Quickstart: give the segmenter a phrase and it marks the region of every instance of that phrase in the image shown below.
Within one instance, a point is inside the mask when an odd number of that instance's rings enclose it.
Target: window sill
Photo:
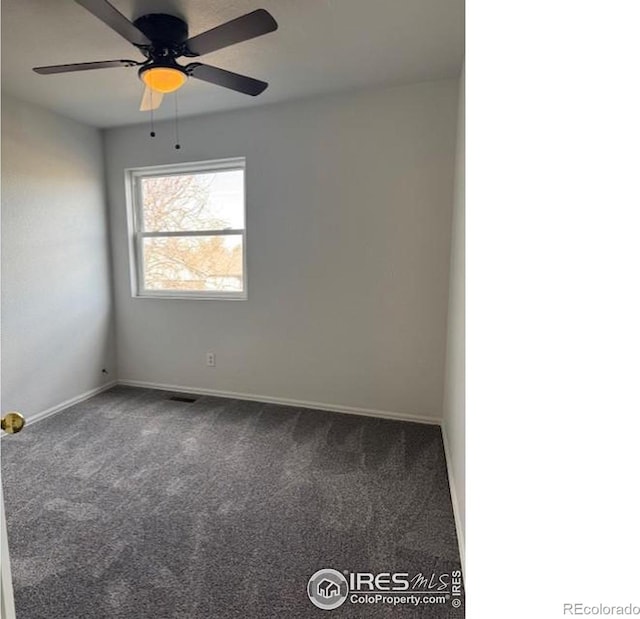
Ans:
[[[132,295],[133,298],[144,299],[185,300],[215,300],[238,301],[244,301],[248,300],[248,296],[246,292],[236,293],[215,293],[185,292],[174,293],[163,291],[154,292],[146,291]]]

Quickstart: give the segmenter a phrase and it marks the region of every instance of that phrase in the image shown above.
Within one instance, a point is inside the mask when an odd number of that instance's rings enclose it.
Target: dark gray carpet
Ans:
[[[356,571],[450,572],[460,568],[440,428],[432,426],[211,397],[201,397],[193,404],[169,401],[167,392],[118,387],[2,439],[2,468],[18,619],[102,619],[136,618],[170,619],[423,616],[440,619],[464,617],[463,610],[448,605],[417,608],[346,604],[331,612],[315,608],[306,596],[307,579],[319,568]]]

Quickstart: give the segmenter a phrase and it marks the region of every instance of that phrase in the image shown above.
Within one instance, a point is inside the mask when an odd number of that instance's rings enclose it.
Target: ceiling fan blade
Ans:
[[[186,46],[193,55],[203,55],[243,41],[249,40],[276,30],[278,25],[274,18],[265,9],[260,9],[220,25],[187,40]]]
[[[163,100],[163,93],[158,92],[148,87],[145,87],[142,98],[140,106],[140,111],[147,111],[154,110],[159,108]]]
[[[33,69],[36,73],[45,75],[50,74],[64,73],[106,68],[121,67],[131,67],[140,65],[141,63],[131,60],[111,60],[109,61],[104,61],[81,63],[37,67]]]
[[[258,95],[264,91],[267,87],[268,83],[252,78],[215,67],[199,63],[192,63],[186,67],[188,73],[195,78],[221,86],[246,94],[254,96]]]
[[[78,4],[82,6],[131,43],[137,46],[151,45],[151,41],[131,22],[106,0],[75,0]]]

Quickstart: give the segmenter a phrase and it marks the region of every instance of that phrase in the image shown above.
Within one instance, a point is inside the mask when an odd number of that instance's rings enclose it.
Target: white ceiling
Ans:
[[[180,114],[191,115],[335,92],[454,76],[458,74],[462,63],[464,41],[464,0],[111,0],[113,4],[131,20],[150,12],[172,13],[187,20],[191,36],[258,8],[268,9],[279,23],[279,29],[273,33],[200,57],[201,61],[267,81],[271,84],[265,93],[254,98],[191,79],[179,94]],[[142,87],[135,68],[119,68],[50,76],[37,75],[31,70],[33,66],[128,58],[137,60],[143,58],[134,47],[72,0],[2,0],[2,87],[8,93],[45,106],[67,116],[98,127],[116,126],[145,121],[148,115],[138,111]],[[167,97],[157,117],[170,117],[173,112],[173,95]]]

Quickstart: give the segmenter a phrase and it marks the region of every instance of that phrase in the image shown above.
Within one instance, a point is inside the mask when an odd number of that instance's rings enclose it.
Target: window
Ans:
[[[128,205],[132,283],[133,296],[144,297],[247,299],[245,207],[245,159],[234,159],[193,164],[184,164],[127,170]]]

